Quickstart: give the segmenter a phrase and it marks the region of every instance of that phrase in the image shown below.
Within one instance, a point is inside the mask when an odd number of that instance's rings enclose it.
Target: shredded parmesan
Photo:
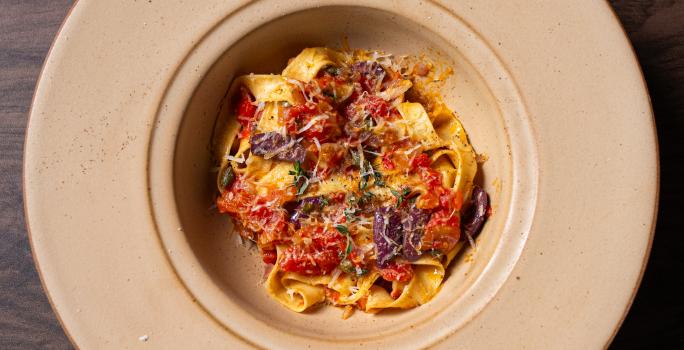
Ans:
[[[296,291],[293,289],[288,288],[286,292],[292,301],[294,299],[294,295]]]
[[[316,146],[319,153],[320,155],[321,147],[320,143],[318,139],[318,138],[314,137],[313,140]]]
[[[382,154],[380,153],[368,150],[364,150],[364,152],[377,156],[381,156]]]
[[[305,89],[303,83],[295,79],[290,79],[289,77],[286,81],[289,83],[294,85],[298,87],[300,90],[303,96],[307,101],[308,102],[314,103],[313,99],[306,94]]]
[[[244,163],[245,161],[244,154],[242,154],[241,153],[240,158],[235,157],[230,155],[227,155],[226,154],[225,159],[229,161],[233,161],[239,163]]]
[[[422,145],[419,144],[410,149],[404,152],[404,154],[408,155],[419,149]]]
[[[336,268],[335,268],[332,273],[330,282],[327,284],[328,288],[332,288],[335,282],[336,282],[342,271],[340,269]]]
[[[319,114],[321,115],[317,115],[310,120],[309,121],[305,126],[298,130],[297,131],[298,134],[303,132],[311,128],[314,124],[320,120],[326,120],[329,118],[328,115],[324,114]]]
[[[472,249],[476,249],[476,245],[474,240],[470,234],[465,229],[466,236],[470,245]]]

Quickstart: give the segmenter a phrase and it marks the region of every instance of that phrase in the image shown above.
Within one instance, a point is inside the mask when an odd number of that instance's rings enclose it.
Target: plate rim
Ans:
[[[611,335],[606,341],[605,349],[611,344],[625,320],[632,306],[639,288],[643,280],[652,248],[656,228],[659,205],[661,170],[660,163],[660,152],[654,111],[643,69],[639,61],[634,47],[626,31],[614,9],[607,1],[602,0],[603,6],[606,7],[613,23],[621,31],[624,42],[631,52],[628,59],[636,69],[642,85],[639,89],[648,99],[649,117],[651,129],[654,136],[655,168],[655,187],[648,240],[641,263],[641,268],[628,301],[619,320],[615,325]],[[23,209],[25,220],[25,225],[33,260],[41,285],[50,305],[66,336],[74,347],[80,348],[56,307],[55,301],[45,281],[39,259],[35,253],[35,242],[31,228],[28,204],[26,200],[27,188],[27,179],[26,175],[28,166],[26,158],[27,142],[37,96],[40,88],[44,87],[42,83],[45,79],[46,67],[55,47],[64,34],[64,29],[74,10],[82,1],[75,0],[69,8],[53,38],[48,51],[45,55],[37,78],[32,97],[30,107],[27,113],[26,132],[23,144],[22,165],[22,185]],[[443,6],[440,2],[437,6]]]

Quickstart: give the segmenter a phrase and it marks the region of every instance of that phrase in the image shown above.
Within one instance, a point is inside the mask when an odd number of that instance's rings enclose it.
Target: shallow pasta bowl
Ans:
[[[522,11],[516,3],[478,2],[474,4],[272,1],[244,4],[211,1],[200,4],[142,2],[118,5],[78,2],[55,41],[37,88],[26,143],[25,176],[26,206],[34,254],[53,306],[75,344],[87,348],[154,346],[159,348],[292,347],[446,347],[600,347],[606,344],[619,324],[637,286],[650,243],[657,192],[657,158],[650,106],[638,67],[618,25],[605,3],[547,5]],[[343,321],[337,308],[323,308],[297,315],[268,298],[260,284],[264,271],[258,257],[235,241],[230,222],[211,209],[215,181],[210,146],[213,125],[225,106],[225,95],[233,78],[245,73],[276,73],[304,46],[340,46],[345,37],[352,47],[378,49],[396,54],[426,54],[448,63],[456,71],[443,91],[448,105],[458,113],[477,152],[488,155],[478,180],[491,193],[494,212],[473,249],[459,255],[437,297],[416,309],[369,314],[358,313]]]

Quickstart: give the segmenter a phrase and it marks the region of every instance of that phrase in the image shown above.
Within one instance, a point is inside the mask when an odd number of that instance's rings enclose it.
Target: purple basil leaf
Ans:
[[[424,233],[425,226],[429,220],[431,214],[427,211],[412,207],[406,214],[402,223],[403,225],[403,232],[404,236],[403,241],[403,256],[410,261],[414,261],[421,257],[420,243]]]
[[[489,199],[487,194],[480,186],[474,186],[472,193],[471,204],[463,219],[463,227],[466,233],[467,234],[474,238],[480,231],[486,219],[486,215],[489,204]]]
[[[362,86],[364,90],[372,92],[376,92],[379,88],[381,82],[385,75],[385,72],[381,65],[376,62],[368,61],[360,61],[362,62],[357,62],[352,65],[352,71],[361,74],[364,78],[362,81]]]
[[[289,221],[295,225],[295,229],[300,229],[301,225],[300,220],[308,218],[310,213],[315,210],[321,210],[323,206],[323,199],[320,197],[308,197],[299,202],[299,204],[295,207],[290,216]]]
[[[278,160],[293,162],[304,162],[306,155],[306,151],[304,147],[298,143],[294,142],[291,137],[282,135],[277,132],[269,132],[265,133],[253,134],[250,140],[251,148],[251,152],[256,155],[263,156],[267,156],[269,155]]]
[[[373,229],[373,238],[375,245],[377,266],[381,268],[387,267],[393,258],[400,253],[402,242],[402,234],[401,215],[394,207],[383,207],[375,210]]]

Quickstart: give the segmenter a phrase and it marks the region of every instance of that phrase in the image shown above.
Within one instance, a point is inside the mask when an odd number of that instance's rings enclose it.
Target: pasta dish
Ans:
[[[321,303],[345,307],[347,317],[355,308],[372,313],[389,308],[410,308],[426,303],[437,294],[445,276],[445,270],[466,242],[472,243],[489,214],[489,199],[484,190],[473,183],[478,168],[477,157],[458,118],[445,104],[432,83],[443,79],[448,70],[438,72],[436,65],[423,59],[398,58],[375,51],[306,48],[291,60],[280,75],[251,74],[237,77],[228,92],[233,101],[230,116],[217,121],[213,147],[219,163],[217,208],[220,212],[229,214],[240,237],[256,246],[263,260],[270,268],[264,284],[268,294],[290,310],[301,312]]]

